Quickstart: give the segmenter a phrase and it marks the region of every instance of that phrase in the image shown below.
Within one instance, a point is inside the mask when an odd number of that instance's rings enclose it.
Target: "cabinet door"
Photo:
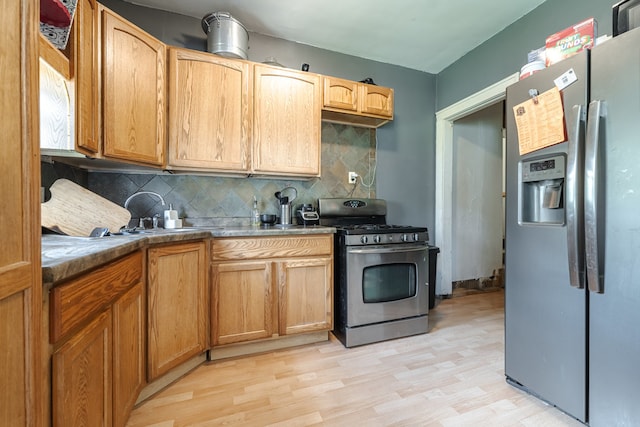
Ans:
[[[253,163],[254,171],[261,174],[307,176],[320,176],[321,89],[319,76],[314,74],[259,65],[254,66],[254,159]]]
[[[165,74],[166,60],[166,48],[164,44],[107,9],[102,9],[102,46],[103,62],[102,67],[103,91],[103,156],[134,162],[160,166],[164,164],[164,147],[166,140],[165,126],[166,90]]]
[[[145,384],[145,365],[146,361],[145,342],[146,323],[145,314],[144,283],[140,282],[134,286],[113,305],[113,404],[113,426],[125,426],[139,394]]]
[[[360,85],[360,109],[362,113],[391,118],[393,117],[393,89],[365,84]]]
[[[330,77],[324,77],[323,106],[326,107],[355,112],[358,110],[358,97],[359,87],[357,82]]]
[[[219,345],[271,337],[274,332],[274,320],[273,313],[277,308],[274,304],[274,298],[272,274],[272,263],[263,261],[248,262],[215,263],[212,268],[213,287],[212,292],[211,314],[212,324],[212,342],[214,346]]]
[[[207,53],[202,53],[184,49],[170,48],[169,97],[169,153],[168,164],[170,168],[181,169],[235,171],[249,172],[249,137],[251,121],[249,96],[250,92],[249,63],[228,59]]]
[[[153,380],[175,367],[206,350],[208,320],[206,308],[207,300],[207,260],[205,242],[194,242],[155,247],[150,248],[148,252],[148,294],[147,298],[148,322],[148,380]]]
[[[54,352],[52,361],[53,395],[53,427],[74,426],[110,426],[112,409],[112,385],[111,321],[111,310],[103,312],[85,327]]]
[[[2,240],[0,247],[0,374],[0,424],[9,426],[40,425],[42,421],[41,407],[42,373],[40,326],[42,322],[42,292],[40,262],[40,219],[39,188],[40,182],[38,88],[38,3],[32,0],[2,1],[0,41],[0,91],[3,100],[0,104],[2,142],[0,146],[0,168],[2,175],[0,182],[0,197],[5,205],[0,216],[0,233]]]
[[[99,88],[97,26],[98,20],[97,4],[96,0],[78,0],[74,17],[72,39],[72,67],[75,81],[76,127],[76,149],[80,152],[91,156],[99,152],[98,117],[98,106]]]
[[[279,301],[279,333],[283,335],[332,329],[333,298],[332,293],[333,287],[332,258],[313,258],[283,262],[278,265]]]

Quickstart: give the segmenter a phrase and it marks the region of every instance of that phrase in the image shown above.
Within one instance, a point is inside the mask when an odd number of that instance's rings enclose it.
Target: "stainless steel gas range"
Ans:
[[[337,227],[335,241],[334,334],[346,347],[350,347],[428,332],[428,309],[429,305],[428,278],[428,228],[386,224],[386,201],[379,199],[332,198],[317,200],[321,225]]]

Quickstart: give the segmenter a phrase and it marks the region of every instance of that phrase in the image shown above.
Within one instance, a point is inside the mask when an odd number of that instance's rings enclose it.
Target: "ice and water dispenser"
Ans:
[[[519,180],[518,184],[519,194],[519,224],[556,225],[563,225],[565,221],[564,198],[563,193],[565,182],[565,154],[557,154],[550,156],[524,160],[519,163]]]

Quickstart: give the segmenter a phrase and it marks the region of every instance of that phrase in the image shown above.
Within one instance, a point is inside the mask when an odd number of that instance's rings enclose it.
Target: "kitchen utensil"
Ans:
[[[59,179],[50,187],[51,199],[47,202],[41,204],[41,225],[46,228],[54,230],[73,236],[89,236],[95,228],[107,228],[112,232],[118,232],[122,226],[127,226],[131,218],[130,211],[66,179]]]
[[[280,204],[281,215],[280,216],[280,224],[286,225],[291,224],[291,203],[297,196],[297,190],[293,187],[287,187],[282,190],[275,193],[275,196],[278,200]],[[292,196],[285,196],[282,194],[286,192],[292,193]]]
[[[90,237],[101,237],[108,236],[109,234],[109,229],[104,227],[98,227],[94,229],[93,229],[91,233],[90,232]]]
[[[275,224],[277,220],[277,216],[274,214],[268,214],[262,213],[264,214],[260,214],[260,220],[261,224],[266,225],[271,225]]]
[[[217,54],[221,56],[234,58],[247,59],[248,42],[249,36],[245,27],[228,12],[213,12],[202,18],[201,25],[208,38],[208,43],[207,50],[212,53]]]

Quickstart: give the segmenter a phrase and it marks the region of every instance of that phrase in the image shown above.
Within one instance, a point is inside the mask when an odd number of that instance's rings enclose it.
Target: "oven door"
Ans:
[[[347,305],[346,327],[353,327],[428,314],[428,248],[426,244],[417,243],[360,247],[347,247],[346,263],[347,269],[346,279]]]

